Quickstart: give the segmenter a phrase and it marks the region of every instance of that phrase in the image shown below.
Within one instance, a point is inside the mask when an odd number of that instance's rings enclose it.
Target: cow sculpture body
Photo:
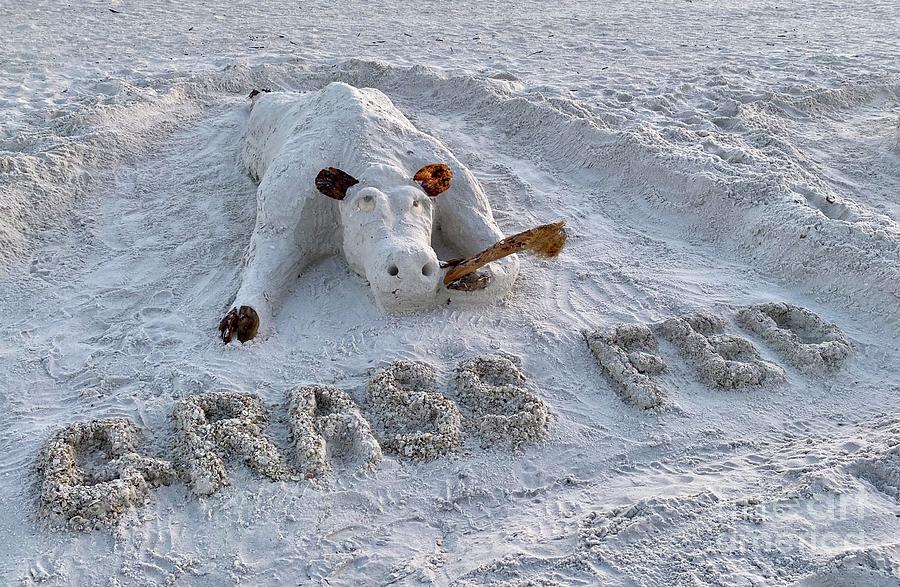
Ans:
[[[242,156],[250,174],[258,180],[256,223],[246,257],[241,283],[233,305],[220,324],[223,340],[247,340],[269,331],[274,310],[282,294],[307,265],[324,256],[342,252],[351,268],[368,280],[378,305],[387,312],[451,303],[481,302],[502,296],[512,285],[519,270],[515,255],[491,264],[468,286],[456,289],[442,285],[443,270],[431,243],[435,230],[459,256],[470,256],[504,237],[494,220],[488,200],[475,178],[439,140],[417,130],[380,90],[359,89],[343,83],[333,83],[321,90],[304,94],[277,92],[255,95]]]

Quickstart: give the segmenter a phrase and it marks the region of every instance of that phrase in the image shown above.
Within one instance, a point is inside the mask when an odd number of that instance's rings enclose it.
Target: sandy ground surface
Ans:
[[[148,2],[0,2],[0,316],[0,536],[0,574],[5,584],[218,585],[224,584],[435,585],[900,585],[900,84],[900,17],[893,2],[696,2],[426,3]],[[516,292],[503,302],[473,310],[442,309],[405,316],[382,316],[365,285],[340,258],[324,260],[295,281],[268,340],[224,348],[214,328],[233,297],[255,214],[255,185],[238,164],[250,88],[310,91],[336,80],[382,89],[419,128],[443,140],[482,182],[506,233],[563,217],[570,223],[570,246],[556,263],[524,259]],[[437,371],[440,390],[453,397],[452,372],[462,360],[497,351],[517,356],[530,387],[552,410],[548,439],[518,448],[485,447],[469,434],[453,455],[420,464],[388,455],[372,474],[337,469],[327,482],[263,480],[242,466],[231,467],[232,485],[200,498],[183,481],[158,489],[114,529],[83,533],[51,528],[38,514],[38,453],[53,433],[72,421],[129,417],[143,430],[145,453],[174,460],[172,412],[177,400],[198,392],[243,391],[259,394],[269,412],[271,440],[288,455],[285,392],[300,383],[334,384],[362,402],[369,369],[402,358],[429,362]],[[724,318],[726,332],[746,339],[785,375],[764,385],[727,390],[708,387],[687,356],[655,325],[691,311]],[[761,336],[738,326],[735,313],[744,306],[776,300],[807,308],[844,331],[853,352],[836,370],[819,373],[798,368]],[[656,377],[666,405],[648,412],[628,404],[587,348],[581,330],[636,322],[653,326],[666,370]]]

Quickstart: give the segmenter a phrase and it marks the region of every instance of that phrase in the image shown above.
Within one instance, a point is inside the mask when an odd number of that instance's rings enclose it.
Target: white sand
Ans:
[[[0,4],[0,311],[0,582],[5,584],[252,585],[461,584],[900,585],[900,43],[895,2],[837,3],[718,2],[520,3],[455,2],[425,5],[309,2],[145,3],[8,2]],[[402,317],[382,315],[364,282],[337,256],[308,269],[287,293],[270,339],[225,348],[215,327],[236,293],[241,261],[254,224],[255,184],[240,171],[240,145],[251,88],[312,90],[334,80],[381,89],[418,128],[439,138],[479,179],[506,234],[564,217],[571,232],[567,250],[554,263],[523,258],[519,281],[508,300],[479,309],[440,309]],[[335,465],[328,481],[267,481],[241,465],[228,467],[231,484],[203,498],[182,481],[150,491],[148,504],[130,511],[115,529],[80,533],[51,528],[38,515],[38,451],[69,422],[127,416],[143,431],[142,454],[175,461],[172,410],[177,400],[199,392],[236,391],[258,394],[269,417],[268,434],[287,460],[292,457],[285,394],[300,384],[334,384],[364,406],[369,368],[415,359],[436,367],[438,391],[452,398],[453,372],[462,360],[499,352],[517,356],[529,386],[550,407],[549,437],[541,442],[486,448],[469,433],[453,455],[417,462],[387,454],[373,473]],[[667,368],[652,379],[664,393],[666,409],[646,411],[625,403],[586,345],[581,330],[631,323],[653,324],[698,311],[725,320],[725,334],[747,339],[763,359],[785,370],[784,380],[726,390],[704,386],[693,361],[662,335],[656,350]],[[783,300],[840,327],[853,349],[849,357],[827,373],[796,367],[781,350],[735,321],[740,308]]]

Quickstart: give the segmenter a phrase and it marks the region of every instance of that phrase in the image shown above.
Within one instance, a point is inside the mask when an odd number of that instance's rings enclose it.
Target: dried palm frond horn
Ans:
[[[542,257],[551,258],[559,255],[566,241],[565,220],[558,222],[539,226],[505,238],[479,253],[455,263],[447,272],[443,279],[444,285],[448,285],[490,263],[509,255],[521,252],[530,252]]]

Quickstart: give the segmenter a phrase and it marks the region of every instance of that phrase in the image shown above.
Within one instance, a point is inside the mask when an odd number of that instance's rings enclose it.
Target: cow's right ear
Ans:
[[[347,189],[360,182],[340,169],[330,167],[320,171],[315,180],[316,188],[325,195],[336,200],[342,200],[346,195]]]

